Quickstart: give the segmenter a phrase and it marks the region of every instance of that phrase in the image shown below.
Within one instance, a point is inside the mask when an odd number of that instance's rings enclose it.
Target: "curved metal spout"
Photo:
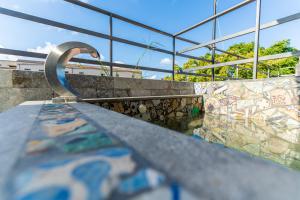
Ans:
[[[99,54],[97,50],[91,46],[87,44],[79,42],[67,42],[58,46],[53,50],[50,53],[47,57],[45,65],[45,76],[49,84],[54,91],[61,97],[78,97],[79,93],[74,90],[70,85],[66,79],[65,74],[65,68],[69,61],[75,56],[79,54],[86,53],[90,54],[93,58],[100,58]]]

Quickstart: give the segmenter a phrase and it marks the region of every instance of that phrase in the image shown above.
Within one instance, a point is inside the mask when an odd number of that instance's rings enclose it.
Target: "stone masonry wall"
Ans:
[[[200,116],[203,107],[202,100],[202,96],[192,95],[184,95],[182,96],[159,97],[135,98],[115,99],[96,101],[90,101],[88,102],[120,113],[146,121],[158,124],[162,123],[167,124],[192,118],[196,118]]]
[[[251,119],[258,122],[267,120],[274,123],[281,123],[287,126],[293,127],[295,126],[299,128],[300,104],[299,95],[300,97],[300,77],[284,77],[280,78],[275,78],[259,80],[230,81],[220,82],[215,82],[195,83],[195,92],[199,95],[204,95],[205,109],[206,113],[226,115],[236,119]]]
[[[194,94],[194,84],[186,82],[177,82],[157,80],[136,79],[115,77],[105,77],[81,75],[67,75],[71,85],[81,94],[82,98],[99,98],[122,97],[150,96],[173,95],[179,95]],[[55,96],[55,95],[47,83],[43,72],[20,71],[14,70],[0,70],[0,112],[13,107],[25,101],[40,100],[48,100]]]

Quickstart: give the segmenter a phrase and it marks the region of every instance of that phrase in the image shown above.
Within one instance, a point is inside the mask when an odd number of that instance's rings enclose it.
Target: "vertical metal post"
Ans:
[[[300,76],[300,56],[299,59],[298,63],[295,68],[295,76]]]
[[[239,76],[239,67],[237,65],[236,70],[236,77],[238,80]]]
[[[257,69],[259,61],[259,52],[260,32],[260,28],[261,10],[261,0],[256,0],[256,20],[255,37],[254,55],[253,72],[253,79],[257,79]]]
[[[113,76],[113,39],[112,41],[113,33],[113,18],[111,14],[110,17],[109,21],[110,29],[109,27],[110,41],[110,48],[109,46],[110,54],[110,76]]]
[[[174,35],[173,38],[173,48],[172,63],[172,79],[175,80],[175,65],[176,51],[176,39]]]
[[[216,17],[213,21],[212,37],[213,40],[217,39],[216,38],[216,33],[217,23],[217,19]],[[215,58],[216,48],[216,44],[215,42],[212,46],[212,64],[215,64]],[[213,14],[216,15],[217,11],[217,0],[214,0],[213,10]],[[215,70],[216,69],[212,68],[212,81],[216,80],[215,79]]]
[[[267,73],[267,78],[270,78],[270,68],[268,66]]]

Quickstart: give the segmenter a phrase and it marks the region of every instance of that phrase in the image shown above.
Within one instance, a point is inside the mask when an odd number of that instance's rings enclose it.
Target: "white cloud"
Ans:
[[[120,61],[114,61],[114,63],[121,64],[126,64],[124,62]]]
[[[153,75],[147,78],[148,79],[157,79],[157,75]]]
[[[162,60],[161,58],[160,64],[163,65],[171,65],[172,64],[172,60],[169,58],[163,58]]]
[[[100,60],[103,61],[105,60],[105,56],[104,55],[100,53]]]
[[[73,31],[71,31],[71,35],[78,35],[80,33]]]
[[[42,46],[39,46],[35,48],[28,48],[27,51],[35,52],[40,53],[49,54],[52,50],[56,48],[56,45],[51,43],[52,42],[45,42],[45,46],[41,47]]]

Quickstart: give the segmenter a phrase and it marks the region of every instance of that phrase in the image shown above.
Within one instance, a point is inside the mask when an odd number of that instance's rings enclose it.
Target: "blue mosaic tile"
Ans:
[[[174,181],[169,179],[165,173],[159,171],[131,148],[117,138],[113,136],[105,129],[86,117],[69,105],[44,105],[39,116],[29,137],[26,147],[27,153],[23,153],[12,172],[12,177],[8,184],[10,189],[7,195],[9,200],[34,200],[38,199],[49,200],[88,200],[111,199],[131,199],[143,194],[147,195],[159,195],[163,198],[167,196],[172,196],[172,199],[178,199],[179,195],[179,187],[174,187]],[[151,193],[159,189],[164,192]]]
[[[69,200],[70,198],[70,193],[67,187],[60,187],[56,186],[56,187],[43,188],[43,189],[27,194],[17,199],[22,200],[60,200]]]
[[[87,200],[98,200],[102,199],[100,188],[101,183],[107,178],[111,169],[111,165],[106,162],[102,161],[91,161],[93,162],[86,163],[76,167],[72,172],[72,174],[75,178],[76,179],[81,182],[85,185],[88,191],[88,196]]]
[[[165,177],[163,175],[156,171],[151,169],[142,169],[132,176],[122,181],[119,185],[118,189],[121,193],[125,193],[130,194],[140,192],[141,190],[154,188],[160,185],[165,181]]]

